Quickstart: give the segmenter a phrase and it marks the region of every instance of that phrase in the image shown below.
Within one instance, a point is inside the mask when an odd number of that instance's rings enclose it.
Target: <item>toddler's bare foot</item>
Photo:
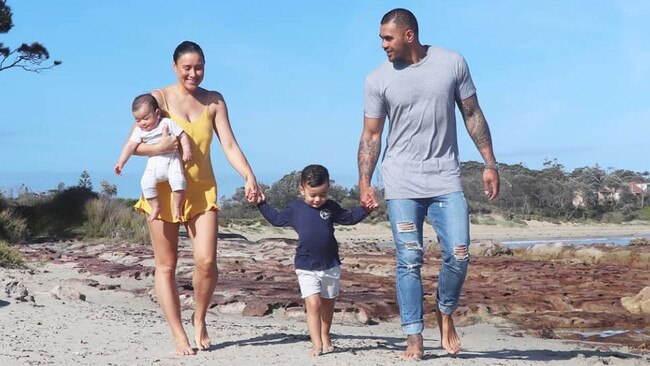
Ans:
[[[190,346],[189,341],[186,336],[180,336],[178,337],[174,337],[175,339],[175,353],[178,355],[194,355],[195,353],[194,349]]]
[[[211,341],[208,334],[205,322],[205,320],[198,319],[195,312],[192,315],[192,323],[195,329],[195,340],[198,350],[207,350],[211,345]]]
[[[400,356],[400,358],[405,359],[421,359],[424,353],[423,348],[423,339],[421,334],[411,334],[407,336],[407,348]]]
[[[323,341],[322,353],[329,353],[333,351],[335,347],[332,344],[329,335],[321,335],[322,343]]]
[[[322,347],[319,347],[314,345],[311,350],[309,354],[312,357],[316,357],[322,355],[323,352]]]

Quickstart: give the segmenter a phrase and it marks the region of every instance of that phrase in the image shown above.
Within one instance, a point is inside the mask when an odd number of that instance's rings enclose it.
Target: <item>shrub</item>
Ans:
[[[18,215],[11,209],[5,209],[0,212],[0,239],[15,243],[25,240],[28,234],[26,220]]]
[[[0,241],[0,267],[9,268],[17,268],[23,266],[23,260],[20,252],[16,249],[8,245],[4,242]]]
[[[45,236],[68,237],[72,235],[74,229],[83,225],[85,218],[85,205],[88,200],[95,198],[98,195],[87,188],[79,187],[72,187],[61,191],[57,191],[50,194],[45,194],[33,195],[17,200],[19,213],[26,218],[27,228],[32,236]]]
[[[132,206],[128,205],[127,201],[119,199],[111,199],[107,197],[101,197],[90,200],[85,204],[85,211],[86,221],[81,229],[84,236],[91,238],[105,238],[122,242],[142,244],[150,244],[150,239],[146,218],[146,216],[135,211]]]

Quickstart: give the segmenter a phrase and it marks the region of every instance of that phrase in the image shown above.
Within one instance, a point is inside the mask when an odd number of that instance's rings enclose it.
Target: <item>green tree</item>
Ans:
[[[289,203],[299,196],[299,189],[301,174],[299,171],[294,171],[287,174],[277,181],[273,183],[269,189],[265,192],[266,200],[269,204],[278,209],[282,209],[287,207]]]
[[[0,42],[0,71],[12,68],[21,68],[26,71],[37,72],[60,65],[62,61],[54,61],[50,64],[43,64],[50,58],[49,51],[40,42],[32,42],[31,44],[23,43],[18,47],[13,49]],[[12,15],[11,8],[6,4],[6,0],[0,0],[0,34],[8,33],[13,26]]]
[[[81,174],[78,183],[78,187],[87,188],[85,189],[92,190],[93,187],[91,179],[89,174],[85,169]]]

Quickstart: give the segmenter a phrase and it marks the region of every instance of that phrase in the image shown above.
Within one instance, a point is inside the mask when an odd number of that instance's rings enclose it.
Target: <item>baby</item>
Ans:
[[[182,162],[188,162],[192,159],[191,147],[189,138],[182,128],[170,119],[161,117],[161,111],[156,99],[150,94],[144,94],[135,98],[132,105],[132,111],[136,124],[131,135],[125,145],[113,170],[116,174],[121,175],[123,167],[140,143],[153,144],[159,144],[165,126],[170,134],[179,138],[182,151]],[[172,213],[175,220],[182,220],[182,207],[186,185],[183,168],[178,152],[168,153],[150,156],[141,180],[141,187],[144,197],[152,208],[151,213],[148,218],[149,222],[157,219],[161,209],[157,196],[156,183],[164,181],[168,181],[172,191],[173,202]]]

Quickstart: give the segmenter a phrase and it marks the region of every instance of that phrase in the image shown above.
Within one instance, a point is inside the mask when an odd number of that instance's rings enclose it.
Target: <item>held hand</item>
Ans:
[[[246,198],[249,203],[253,203],[257,202],[258,199],[258,195],[260,191],[258,185],[254,176],[248,178],[246,183],[245,186],[245,192]]]
[[[375,189],[369,186],[360,186],[360,205],[365,208],[369,212],[374,211],[379,205],[376,198],[376,194]]]
[[[257,202],[256,200],[255,204],[258,205],[262,203],[265,202],[265,196],[261,189],[259,189],[259,193],[257,197]]]
[[[176,137],[169,134],[168,127],[164,125],[162,129],[162,134],[161,139],[158,145],[158,152],[162,154],[163,153],[170,153],[178,151],[179,147],[179,143]]]
[[[500,181],[499,175],[497,170],[488,168],[483,171],[484,192],[488,200],[492,200],[496,199],[499,193]]]

